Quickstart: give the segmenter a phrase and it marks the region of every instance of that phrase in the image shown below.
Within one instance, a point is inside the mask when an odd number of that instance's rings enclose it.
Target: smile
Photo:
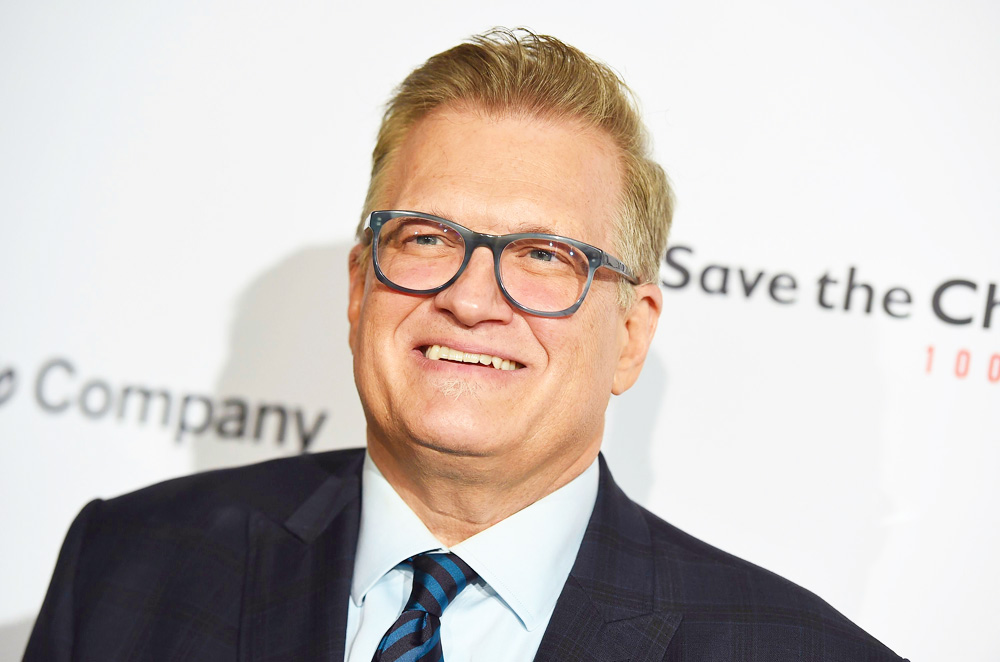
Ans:
[[[525,366],[512,360],[484,353],[480,354],[461,351],[440,345],[430,345],[423,350],[424,356],[428,359],[474,364],[480,364],[484,366],[491,366],[495,369],[502,370],[514,370]]]

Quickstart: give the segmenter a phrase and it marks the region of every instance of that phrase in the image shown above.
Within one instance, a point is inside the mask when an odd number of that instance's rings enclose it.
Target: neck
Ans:
[[[368,451],[376,465],[390,484],[436,538],[446,546],[450,547],[494,525],[567,484],[586,470],[597,456],[600,445],[599,437],[573,458],[549,458],[542,462],[525,463],[536,470],[525,469],[515,459],[505,456],[470,456],[409,444],[391,449],[369,436]]]

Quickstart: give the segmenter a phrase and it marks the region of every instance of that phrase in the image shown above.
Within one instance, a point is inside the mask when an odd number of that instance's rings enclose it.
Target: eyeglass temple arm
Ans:
[[[625,277],[632,285],[638,285],[640,281],[634,275],[630,268],[613,256],[603,251],[602,260],[602,266],[609,268]]]

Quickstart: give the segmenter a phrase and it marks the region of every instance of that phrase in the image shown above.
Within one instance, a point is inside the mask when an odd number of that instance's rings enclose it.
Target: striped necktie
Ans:
[[[423,553],[412,558],[414,574],[411,593],[402,613],[382,638],[372,662],[443,662],[443,656],[440,639],[440,618],[444,610],[466,586],[478,577],[477,573],[456,555],[449,553]]]

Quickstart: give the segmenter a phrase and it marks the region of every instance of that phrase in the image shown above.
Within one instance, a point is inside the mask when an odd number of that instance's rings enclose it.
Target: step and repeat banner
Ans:
[[[83,504],[190,472],[363,444],[364,423],[353,385],[347,337],[347,258],[367,182],[369,155],[383,104],[394,86],[424,58],[494,25],[524,26],[560,37],[616,67],[638,93],[660,159],[673,180],[679,200],[671,247],[660,270],[665,310],[646,368],[635,389],[611,402],[604,448],[613,472],[629,494],[677,527],[809,587],[896,651],[919,660],[998,661],[1000,506],[1000,127],[1000,7],[980,2],[678,2],[428,3],[199,2],[7,2],[0,9],[0,521],[0,659],[19,658],[68,526]]]

